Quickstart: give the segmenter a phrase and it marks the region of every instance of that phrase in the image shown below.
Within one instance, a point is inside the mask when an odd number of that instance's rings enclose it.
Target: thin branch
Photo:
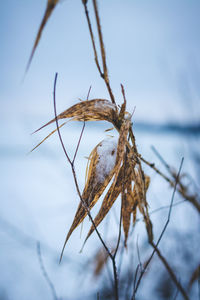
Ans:
[[[141,156],[140,157],[141,161],[142,161],[150,167],[158,174],[162,177],[172,186],[174,185],[174,182],[168,177],[157,168],[154,163],[151,163],[149,162]]]
[[[79,139],[75,152],[72,162],[73,165],[76,158],[77,153],[79,148],[82,137],[85,127],[85,122],[84,120],[82,129]],[[90,86],[88,92],[86,101],[87,100],[88,100],[92,86]]]
[[[181,162],[177,176],[173,192],[171,201],[169,210],[168,215],[168,217],[166,223],[158,240],[156,244],[156,248],[157,247],[160,241],[161,240],[164,233],[165,232],[170,220],[173,204],[175,194],[179,178],[183,163],[184,159],[183,157],[181,161]]]
[[[178,178],[182,167],[183,159],[182,159],[178,174],[175,186],[173,192],[170,204],[169,212],[168,213],[168,217],[164,227],[158,240],[156,244],[156,249],[166,229],[170,219],[171,213],[173,202],[174,197],[176,189],[177,183]],[[145,272],[153,257],[156,251],[155,247],[151,255],[147,261],[144,267],[141,272],[140,277],[138,279],[136,286],[134,290],[132,299],[134,299],[138,288],[142,278]]]
[[[151,146],[151,150],[152,149],[154,153],[159,159],[169,172],[170,174],[174,174],[173,173],[170,166],[164,159],[154,146]]]
[[[117,269],[115,259],[111,252],[106,245],[99,232],[90,213],[90,210],[86,203],[82,197],[79,187],[78,183],[74,166],[74,162],[70,160],[70,159],[65,148],[60,132],[58,122],[56,108],[56,86],[58,73],[55,74],[54,87],[53,98],[54,106],[54,110],[56,123],[58,135],[64,152],[66,156],[69,163],[70,163],[74,180],[77,192],[83,206],[87,212],[89,218],[102,244],[109,256],[112,262],[113,267],[113,271],[115,286],[114,285],[115,295],[115,299],[117,300],[119,299],[118,292],[118,282]],[[66,242],[65,242],[62,250],[60,258],[60,262],[61,262]]]
[[[51,290],[53,297],[54,300],[58,300],[58,299],[55,288],[47,273],[46,269],[45,269],[41,254],[40,242],[37,242],[37,253],[40,266],[43,276],[45,279]]]
[[[90,99],[89,98],[89,97],[91,90],[92,86],[90,85],[87,96],[86,100]]]
[[[179,293],[179,289],[177,288],[175,293],[174,296],[173,300],[176,300]]]
[[[72,162],[72,165],[74,165],[74,160],[75,162],[76,157],[80,144],[82,137],[85,127],[85,122],[84,120],[83,125],[80,136],[78,142],[74,155]]]
[[[187,194],[186,190],[179,186],[177,189],[177,191],[182,197],[193,205],[197,210],[200,214],[200,204],[198,200],[196,195],[191,195]],[[163,178],[173,187],[175,186],[175,182],[173,181],[159,170],[155,165],[156,164],[152,163],[149,162],[140,155],[139,156],[139,157],[141,160],[142,161],[151,168],[158,174]]]
[[[105,49],[103,41],[103,37],[101,28],[99,15],[98,11],[97,2],[96,0],[93,0],[93,3],[95,14],[97,26],[99,39],[101,51],[102,63],[103,63],[104,79],[106,85],[112,102],[113,103],[115,104],[115,101],[114,96],[111,89],[108,75],[108,71],[106,61],[106,56]]]
[[[149,212],[149,215],[151,215],[165,209],[170,208],[170,205],[165,205],[167,206],[163,206]],[[185,202],[187,200],[181,200],[173,204],[173,208],[174,207],[181,204]],[[140,219],[137,219],[138,222]]]
[[[101,52],[102,61],[103,67],[104,77],[105,81],[109,82],[108,81],[108,73],[106,61],[105,47],[104,46],[102,32],[101,28],[99,15],[98,11],[97,2],[96,0],[93,0],[93,5],[95,13],[96,20],[98,33],[99,40]]]
[[[91,23],[88,10],[87,7],[87,1],[82,1],[83,5],[84,5],[85,13],[88,25],[89,30],[92,43],[94,53],[95,61],[96,65],[101,77],[104,78],[103,72],[101,71],[100,64],[99,64],[97,52],[95,43],[94,36]]]
[[[102,62],[103,66],[103,73],[102,71],[99,62],[96,47],[95,43],[94,36],[88,10],[87,7],[87,1],[82,0],[83,6],[84,4],[85,13],[87,21],[91,39],[94,53],[95,61],[96,65],[100,75],[103,79],[105,83],[111,99],[112,103],[116,104],[115,101],[115,99],[111,89],[108,75],[108,71],[106,61],[106,56],[105,49],[103,41],[103,37],[101,28],[100,21],[97,4],[96,0],[93,0],[93,4],[95,13],[95,15],[97,26],[99,41],[100,45]]]
[[[56,125],[59,138],[64,152],[66,157],[67,157],[68,162],[69,162],[71,166],[72,164],[72,162],[68,155],[67,151],[66,150],[63,142],[61,136],[60,129],[58,123],[57,113],[56,106],[56,86],[58,73],[55,74],[54,85],[53,95],[54,103],[53,101],[54,105],[54,110]]]
[[[166,260],[161,253],[158,248],[157,248],[166,230],[170,220],[173,203],[174,198],[178,181],[182,166],[183,162],[183,160],[182,158],[178,174],[176,180],[172,196],[167,220],[162,231],[158,240],[156,244],[152,241],[150,243],[154,249],[151,255],[141,273],[136,286],[133,293],[132,299],[135,299],[135,295],[136,293],[142,278],[145,272],[155,253],[156,252],[158,256],[161,260],[165,266],[171,277],[174,282],[184,298],[184,299],[188,300],[189,299],[185,291],[180,283],[177,279],[176,276]]]
[[[171,278],[174,282],[180,292],[185,300],[189,300],[189,298],[182,286],[178,280],[176,276],[171,268],[168,263],[164,256],[162,255],[160,251],[152,241],[152,244],[151,244],[158,256],[164,265],[168,272]]]
[[[138,283],[137,278],[138,272],[140,268],[140,264],[138,264],[136,268],[136,271],[135,272],[133,284],[134,292],[131,300],[135,300],[135,296],[136,292],[134,291],[137,291],[137,287],[136,282]]]

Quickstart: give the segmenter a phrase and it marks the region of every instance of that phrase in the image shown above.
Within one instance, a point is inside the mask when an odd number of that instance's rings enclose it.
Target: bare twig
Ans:
[[[88,91],[87,98],[88,101],[89,97],[91,90],[92,86],[90,86]]]
[[[175,274],[169,265],[167,261],[155,244],[152,241],[152,244],[151,244],[158,256],[164,265],[169,274],[171,278],[174,282],[177,288],[180,292],[185,300],[189,300],[189,298],[182,286],[180,282],[178,280]]]
[[[103,37],[101,28],[99,15],[98,11],[97,2],[96,0],[93,0],[93,3],[95,14],[97,26],[99,39],[101,51],[102,62],[103,64],[103,68],[104,74],[103,72],[104,78],[104,80],[106,84],[108,90],[112,103],[116,104],[115,103],[115,101],[114,96],[111,89],[108,75],[108,71],[106,61],[106,56],[105,49],[103,41]]]
[[[77,153],[79,148],[82,137],[85,127],[85,122],[84,120],[82,129],[79,139],[75,152],[72,162],[73,165],[76,158]],[[92,86],[90,86],[88,92],[86,101],[87,100],[88,100]]]
[[[192,204],[197,210],[200,214],[200,204],[198,200],[196,195],[191,195],[187,193],[187,191],[180,186],[177,189],[178,193],[186,200]],[[172,180],[158,169],[155,165],[156,164],[152,163],[149,162],[140,155],[139,156],[141,160],[142,161],[151,168],[158,174],[163,178],[173,187],[175,186],[175,182]]]
[[[55,288],[47,273],[46,269],[45,269],[41,254],[40,242],[37,242],[37,253],[40,266],[42,273],[45,279],[51,290],[52,294],[54,300],[58,300],[58,299]]]
[[[93,4],[95,13],[95,15],[97,26],[99,41],[100,45],[102,62],[103,66],[103,73],[102,71],[99,62],[96,47],[95,43],[94,36],[88,10],[87,7],[87,1],[85,1],[83,0],[82,2],[84,6],[86,18],[87,20],[89,30],[92,43],[95,60],[96,65],[100,75],[103,79],[105,83],[111,99],[112,103],[116,104],[115,103],[115,99],[111,89],[108,75],[108,71],[106,61],[106,56],[105,49],[103,41],[103,37],[101,29],[100,20],[98,12],[98,9],[96,0],[93,0]]]
[[[150,243],[154,249],[150,257],[146,263],[142,271],[135,287],[134,290],[133,294],[132,299],[135,299],[135,295],[136,293],[142,278],[145,272],[155,253],[156,252],[159,258],[160,258],[171,277],[174,282],[184,298],[184,299],[188,300],[189,299],[185,291],[180,283],[177,279],[176,276],[166,260],[158,248],[158,246],[166,230],[170,220],[173,203],[174,197],[175,194],[178,181],[182,166],[183,162],[183,160],[182,158],[178,174],[176,180],[172,196],[170,206],[167,220],[162,231],[158,240],[156,244],[152,241]]]
[[[174,177],[174,174],[173,173],[170,166],[164,159],[154,146],[151,146],[151,148],[155,154],[166,168],[172,176],[172,173]]]
[[[179,293],[179,289],[177,288],[175,293],[174,296],[173,300],[176,300]]]
[[[156,244],[156,248],[157,247],[160,241],[161,240],[164,233],[165,232],[170,220],[173,204],[175,194],[177,185],[178,183],[179,178],[183,163],[184,159],[182,158],[181,162],[177,176],[173,192],[171,201],[169,210],[168,215],[168,217],[164,227],[158,240]]]
[[[68,155],[63,142],[59,128],[56,107],[56,86],[58,73],[55,74],[54,87],[53,95],[54,105],[54,110],[56,123],[58,135],[64,152],[66,156],[69,163],[70,163],[74,180],[76,188],[78,194],[82,204],[87,212],[89,218],[102,244],[109,256],[112,262],[114,279],[115,286],[114,284],[115,295],[115,299],[117,300],[119,299],[118,294],[118,280],[116,263],[115,258],[112,254],[111,252],[106,245],[99,232],[97,229],[93,219],[90,213],[90,210],[87,204],[82,197],[79,187],[78,183],[74,166],[74,161],[71,161]],[[64,251],[65,245],[66,245],[66,241],[65,241],[61,254],[60,258],[60,262],[61,262]],[[79,145],[80,143],[80,138],[79,140]],[[82,132],[83,134],[83,129]]]
[[[132,298],[132,300],[136,300],[135,299],[136,292],[134,291],[137,291],[137,286],[136,281],[138,283],[137,279],[139,268],[140,270],[140,264],[138,264],[135,271],[134,279],[133,284],[134,292]]]
[[[85,127],[85,122],[84,120],[83,125],[80,136],[78,142],[74,155],[72,162],[72,165],[74,165],[74,160],[75,162],[76,157],[80,144],[82,137]]]
[[[91,23],[88,10],[87,7],[87,1],[82,1],[84,6],[86,18],[87,20],[89,30],[92,43],[94,53],[95,61],[96,65],[101,77],[104,78],[103,72],[101,71],[100,64],[99,64],[97,52],[95,43],[94,36]]]

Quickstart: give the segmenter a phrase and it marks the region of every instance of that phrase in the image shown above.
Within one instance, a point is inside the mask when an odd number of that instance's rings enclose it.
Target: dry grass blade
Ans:
[[[37,148],[46,140],[58,130],[57,128],[54,130],[49,134],[39,143],[29,152],[32,152]],[[59,129],[64,126],[67,122],[65,122],[59,126]]]
[[[121,167],[123,161],[126,148],[127,137],[131,123],[130,118],[123,120],[119,133],[119,137],[118,141],[117,152],[116,163],[114,169],[115,176],[114,179],[111,192],[110,194],[110,198],[112,198],[112,190],[114,190],[118,177]]]
[[[121,85],[121,89],[124,100],[124,102],[121,107],[119,115],[119,119],[121,120],[125,118],[124,117],[126,110],[126,100],[124,88],[122,84]]]
[[[119,195],[122,191],[122,181],[124,176],[124,172],[122,164],[126,147],[126,143],[127,137],[129,131],[130,125],[131,124],[130,119],[125,119],[122,124],[120,129],[118,143],[117,148],[116,163],[113,170],[114,176],[113,182],[106,195],[104,199],[101,207],[99,212],[94,220],[95,226],[98,226],[100,222],[101,222],[108,212]],[[91,235],[95,228],[92,226],[86,238],[85,243],[89,236]],[[128,171],[124,180],[125,182],[129,177],[128,176]]]
[[[136,211],[137,205],[141,213],[143,212],[142,206],[141,204],[140,193],[137,192],[137,186],[135,183],[132,194],[132,198],[134,199],[133,203],[134,203],[132,208],[133,214],[133,225],[135,224],[136,218]],[[145,176],[145,188],[147,192],[150,182],[150,177],[146,175]]]
[[[94,273],[95,277],[99,276],[109,257],[108,253],[106,252],[104,248],[100,248],[96,254],[94,258],[94,264],[95,268],[94,269]]]
[[[125,238],[125,242],[124,240],[125,248],[127,245],[128,233],[129,231],[131,215],[133,208],[135,199],[132,196],[132,182],[130,177],[129,183],[128,181],[127,187],[124,193],[122,193],[122,220],[124,232]]]
[[[87,179],[83,193],[82,198],[89,209],[91,209],[96,203],[109,183],[113,176],[114,172],[113,172],[115,164],[116,156],[117,143],[115,139],[110,138],[104,140],[95,147],[90,156],[90,162]],[[65,246],[69,238],[74,230],[84,219],[87,215],[87,212],[81,201],[80,202],[72,224],[65,241]]]
[[[149,242],[152,242],[153,239],[153,235],[152,224],[149,216],[148,207],[146,200],[146,192],[148,188],[150,182],[150,178],[148,176],[144,176],[144,179],[140,167],[138,171],[133,170],[134,182],[135,180],[134,192],[137,198],[137,205],[139,209],[143,216],[147,231]]]
[[[59,1],[60,0],[48,0],[47,3],[46,10],[39,28],[34,44],[29,60],[26,68],[26,72],[27,72],[29,68],[34,54],[39,42],[44,28],[47,22],[55,7]]]
[[[127,167],[127,171],[125,179],[123,178],[124,176],[124,170],[122,165],[116,183],[113,182],[108,191],[103,201],[100,209],[97,215],[94,220],[95,226],[97,227],[101,222],[107,214],[111,208],[115,201],[122,191],[122,182],[124,179],[124,186],[126,187],[129,177],[130,179],[131,173],[131,169]],[[94,226],[91,226],[91,227],[85,241],[86,243],[86,241],[93,232],[95,230]],[[112,198],[111,196],[112,193]]]
[[[117,118],[117,106],[109,101],[105,99],[93,99],[91,100],[83,101],[72,106],[57,116],[58,121],[59,119],[72,118],[72,120],[83,121],[99,121],[104,120],[113,123]],[[54,122],[55,122],[55,118],[50,121],[35,131],[34,133],[49,125]]]

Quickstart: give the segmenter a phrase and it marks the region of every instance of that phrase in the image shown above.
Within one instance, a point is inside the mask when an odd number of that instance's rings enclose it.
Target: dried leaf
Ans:
[[[72,106],[57,116],[58,121],[59,119],[72,118],[72,120],[83,121],[99,121],[104,120],[113,123],[117,118],[117,107],[109,101],[104,99],[92,99],[94,100],[89,100],[80,102]],[[55,122],[55,118],[50,121],[35,131],[36,132],[40,130],[46,126],[54,122]]]
[[[110,192],[110,198],[112,198],[112,191],[114,190],[121,167],[123,160],[126,148],[126,145],[127,137],[131,123],[130,118],[123,120],[123,122],[120,129],[119,136],[118,144],[117,148],[117,152],[116,163],[114,169],[115,176],[114,179],[112,186],[112,190]]]
[[[54,130],[49,134],[39,143],[29,152],[32,152],[37,148],[47,139],[57,131],[58,129],[57,128]],[[59,129],[64,126],[67,122],[65,122],[59,126],[58,127]]]
[[[99,249],[94,258],[95,269],[94,270],[94,274],[96,277],[99,276],[103,268],[107,262],[108,258],[109,257],[108,252],[101,248],[102,249]]]
[[[132,194],[132,196],[135,200],[135,204],[136,202],[141,213],[143,212],[144,200],[143,183],[140,175],[138,171],[134,170],[133,171],[133,176],[135,183]],[[146,192],[149,186],[150,182],[150,177],[146,175],[145,176],[145,192]]]
[[[88,172],[88,176],[82,196],[82,199],[90,210],[96,203],[112,178],[114,173],[114,169],[116,158],[117,147],[117,143],[116,139],[109,138],[104,140],[95,147],[92,152],[90,156],[90,163]],[[82,222],[87,215],[87,212],[81,201],[80,202],[77,211],[75,215],[74,220],[68,233],[65,242],[64,247],[75,228]]]
[[[47,21],[52,13],[55,7],[59,1],[60,0],[48,0],[47,3],[46,10],[39,28],[34,44],[29,60],[26,69],[27,72],[30,65],[35,51],[40,40],[42,33],[43,30],[47,22]]]
[[[132,196],[132,181],[130,176],[126,189],[122,195],[122,220],[124,232],[125,238],[125,248],[127,245],[128,233],[129,231],[131,214],[133,209],[135,199]]]
[[[145,175],[143,181],[142,175],[140,171],[136,172],[133,170],[135,184],[133,193],[135,193],[134,197],[135,196],[136,197],[137,205],[139,209],[143,216],[147,231],[148,236],[150,243],[153,239],[153,237],[152,224],[149,216],[147,203],[146,200],[146,192],[148,188],[150,181],[150,177],[149,177]],[[145,189],[144,186],[144,180],[145,182]]]
[[[122,191],[122,181],[124,180],[124,184],[125,188],[131,175],[131,169],[129,168],[128,167],[125,179],[124,178],[124,172],[123,167],[121,167],[116,183],[113,182],[108,191],[103,201],[100,209],[97,215],[94,220],[95,226],[97,227],[101,222],[107,214],[117,198]],[[86,241],[93,232],[94,230],[94,226],[92,225],[85,240],[86,243]],[[112,198],[111,196],[112,193]]]

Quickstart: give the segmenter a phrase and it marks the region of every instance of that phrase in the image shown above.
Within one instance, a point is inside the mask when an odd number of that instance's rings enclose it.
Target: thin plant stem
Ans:
[[[106,60],[106,56],[105,49],[103,41],[103,37],[100,23],[100,19],[98,11],[97,2],[96,0],[93,0],[93,5],[95,13],[96,20],[98,33],[100,45],[101,51],[101,55],[102,59],[104,80],[108,90],[112,103],[116,104],[115,103],[115,101],[114,96],[111,89],[108,74],[108,72]]]
[[[84,120],[83,125],[80,136],[78,142],[74,155],[72,162],[73,165],[76,158],[77,153],[79,148],[82,137],[85,127],[85,122]]]
[[[87,3],[86,1],[82,1],[84,6],[86,18],[87,20],[89,30],[92,43],[93,49],[95,60],[96,65],[101,77],[104,78],[103,72],[101,70],[100,65],[98,60],[98,56],[95,43],[94,36],[91,23],[88,10],[87,7]]]
[[[187,300],[189,299],[185,291],[180,283],[176,277],[176,276],[166,260],[158,248],[158,246],[165,232],[170,221],[171,214],[173,205],[173,202],[179,177],[181,170],[183,162],[183,160],[182,158],[178,174],[176,180],[172,196],[167,220],[162,231],[156,244],[152,241],[150,243],[151,245],[154,249],[150,257],[146,263],[145,266],[142,271],[133,292],[132,300],[135,299],[135,295],[140,284],[142,278],[145,272],[155,253],[156,252],[158,256],[163,263],[169,274],[176,285],[178,289],[181,293],[185,300]]]
[[[178,187],[177,190],[177,191],[182,197],[193,205],[197,210],[200,214],[200,204],[197,199],[196,195],[191,195],[186,193],[188,192],[186,190],[181,188],[182,187]],[[139,156],[141,160],[142,161],[151,168],[158,174],[163,178],[173,187],[175,186],[175,182],[173,181],[163,173],[156,167],[154,163],[151,163],[149,162],[140,155]]]
[[[98,230],[90,213],[90,209],[89,208],[82,197],[79,187],[75,170],[74,165],[74,161],[71,161],[71,160],[68,155],[63,142],[59,128],[56,107],[56,86],[58,73],[55,74],[54,85],[53,98],[54,106],[54,110],[55,118],[57,129],[58,134],[63,150],[66,156],[69,163],[70,163],[74,180],[76,188],[78,194],[82,204],[87,212],[89,218],[92,224],[93,225],[98,237],[109,256],[112,262],[114,279],[114,283],[115,299],[117,300],[119,299],[118,294],[118,280],[116,263],[115,258],[110,251],[102,238]],[[62,250],[60,258],[60,262],[61,262],[66,242],[65,242]]]
[[[105,49],[103,41],[103,37],[101,29],[100,21],[97,4],[95,0],[93,0],[93,4],[95,13],[95,15],[97,26],[99,41],[100,45],[101,53],[103,68],[103,73],[102,71],[99,63],[98,56],[96,48],[94,36],[92,28],[92,26],[89,14],[87,7],[87,1],[85,1],[83,0],[82,2],[84,6],[85,13],[88,25],[90,36],[92,43],[93,50],[94,54],[95,62],[98,70],[101,77],[104,81],[106,85],[108,92],[110,96],[111,102],[115,104],[115,99],[111,89],[109,80],[107,67],[106,60],[106,56]]]
[[[40,266],[43,276],[49,286],[51,290],[52,294],[54,300],[58,300],[58,299],[55,288],[52,282],[49,277],[44,265],[42,258],[41,251],[40,242],[37,242],[37,253]]]

